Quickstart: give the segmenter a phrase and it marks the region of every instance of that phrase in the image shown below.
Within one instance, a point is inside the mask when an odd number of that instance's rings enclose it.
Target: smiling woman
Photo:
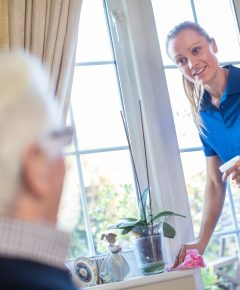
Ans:
[[[173,31],[170,31],[167,37],[166,44],[167,52],[169,56],[178,67],[182,73],[185,92],[190,102],[195,122],[200,131],[203,126],[201,118],[199,118],[198,108],[201,100],[203,87],[207,89],[211,96],[211,100],[214,105],[218,105],[220,99],[226,86],[228,70],[220,67],[216,56],[217,50],[217,46],[215,40],[209,36],[207,32],[200,26],[194,22],[186,21],[174,27]]]
[[[207,162],[207,180],[205,192],[205,201],[202,221],[199,236],[194,242],[182,246],[175,260],[175,266],[182,263],[187,249],[198,249],[201,254],[203,254],[213,232],[223,207],[225,196],[225,182],[230,173],[234,172],[234,178],[238,184],[240,180],[238,169],[240,162],[236,161],[229,172],[222,178],[219,167],[222,163],[227,161],[240,153],[240,135],[237,134],[240,120],[240,88],[239,84],[240,74],[240,69],[231,66],[221,67],[218,62],[216,55],[217,51],[217,47],[214,39],[209,37],[207,33],[197,24],[192,22],[183,22],[174,27],[169,33],[167,37],[166,47],[169,56],[178,66],[183,75],[185,92],[190,102],[195,121],[199,129],[200,137],[202,141]],[[189,91],[189,87],[194,89]]]

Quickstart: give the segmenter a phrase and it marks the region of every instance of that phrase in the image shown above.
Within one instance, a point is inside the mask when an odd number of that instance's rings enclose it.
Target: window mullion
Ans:
[[[79,180],[80,194],[80,198],[81,204],[83,211],[83,216],[85,228],[87,239],[89,252],[90,256],[94,256],[95,254],[95,249],[94,245],[92,232],[91,227],[90,217],[88,212],[88,208],[86,192],[85,190],[84,181],[81,163],[80,157],[80,153],[75,155],[76,160],[78,176]],[[75,127],[75,123],[73,114],[71,106],[70,107],[69,111],[70,115],[70,122],[74,129]],[[73,139],[73,144],[76,151],[79,151],[78,143],[77,138],[75,135]]]

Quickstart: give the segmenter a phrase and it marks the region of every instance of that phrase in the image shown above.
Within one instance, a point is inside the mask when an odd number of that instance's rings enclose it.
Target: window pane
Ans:
[[[240,204],[239,191],[239,187],[235,184],[232,182],[231,183],[231,190],[233,195],[234,207],[235,205],[236,218],[238,225],[239,230],[240,228]]]
[[[237,30],[236,22],[234,18],[233,12],[231,8],[231,1],[221,0],[196,0],[194,1],[196,8],[198,21],[216,41],[218,46],[218,57],[219,61],[223,62],[239,61],[240,51],[239,40]],[[217,8],[217,14],[216,11],[216,6]]]
[[[218,259],[219,257],[224,256],[236,256],[237,254],[237,248],[236,236],[234,235],[228,235],[226,236],[214,236],[212,237],[204,255],[205,259],[205,262],[208,263]],[[231,270],[229,266],[227,270]],[[225,270],[227,272],[225,267],[224,271]],[[225,288],[228,289],[230,288]]]
[[[195,235],[197,236],[199,232],[202,213],[202,209],[203,203],[206,178],[205,160],[202,150],[197,152],[186,152],[181,154],[181,159],[184,171],[184,174],[187,190],[190,206],[192,219],[193,221]],[[227,193],[225,200],[224,207],[215,230],[216,234],[223,231],[230,231],[234,230],[234,226],[232,218],[229,197]]]
[[[204,188],[206,176],[205,171],[205,160],[203,156],[203,151],[197,152],[187,152],[181,154],[181,159],[184,171],[184,175],[187,189],[193,223],[195,235],[198,235],[199,232],[202,213],[202,209],[204,194]]]
[[[83,216],[83,208],[82,210],[80,195],[82,194],[80,191],[78,172],[75,157],[65,157],[66,169],[66,174],[63,193],[61,197],[60,208],[59,210],[58,221],[60,227],[72,233],[72,241],[71,248],[70,257],[82,255],[88,255],[88,249],[85,228]]]
[[[179,148],[192,147],[197,147],[202,146],[200,140],[196,127],[193,121],[189,103],[186,97],[183,89],[181,73],[176,69],[169,69],[165,70],[167,82],[173,114],[175,125],[179,147]]]
[[[234,230],[234,226],[233,222],[231,209],[230,204],[229,196],[226,192],[226,196],[224,206],[220,217],[217,225],[216,226],[215,231],[216,233],[228,231],[232,231]]]
[[[86,1],[84,0],[82,6],[80,18],[78,40],[79,38],[76,57],[76,62],[102,61],[107,60],[111,60],[113,59],[106,22],[103,7],[102,0],[91,0]]]
[[[159,39],[163,60],[164,65],[172,64],[172,62],[167,55],[165,51],[165,43],[166,37],[170,29],[171,29],[177,24],[185,20],[189,20],[193,21],[191,6],[191,2],[188,0],[169,0],[164,2],[157,0],[152,0],[152,4],[155,18],[156,25]]]
[[[120,112],[121,108],[118,88],[114,65],[102,65],[100,66],[96,66],[76,67],[74,77],[72,92],[72,105],[76,127],[76,131],[79,143],[79,149],[81,150],[124,145],[127,144]]]
[[[97,253],[105,252],[106,248],[101,241],[101,234],[105,232],[110,224],[116,223],[119,219],[127,217],[138,217],[136,205],[136,197],[134,188],[134,184],[129,155],[129,151],[123,151],[100,153],[87,155],[83,155],[81,159],[83,166],[83,172],[88,202],[89,213],[91,221],[91,227],[94,238],[95,249]]]

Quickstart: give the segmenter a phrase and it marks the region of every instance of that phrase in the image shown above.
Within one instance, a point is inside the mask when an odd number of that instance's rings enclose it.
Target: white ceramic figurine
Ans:
[[[103,281],[105,283],[121,281],[127,276],[130,270],[127,262],[120,252],[121,252],[121,247],[117,244],[116,243],[116,239],[117,235],[113,233],[110,233],[106,234],[102,234],[101,239],[106,239],[108,243],[108,246],[109,252],[106,257],[102,263],[100,267],[99,274],[100,277]]]

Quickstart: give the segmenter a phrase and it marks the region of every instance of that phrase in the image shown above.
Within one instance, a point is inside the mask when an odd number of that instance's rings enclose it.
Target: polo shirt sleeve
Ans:
[[[213,149],[209,144],[202,134],[199,134],[201,142],[202,142],[204,155],[207,157],[213,156],[217,155],[215,151]]]

